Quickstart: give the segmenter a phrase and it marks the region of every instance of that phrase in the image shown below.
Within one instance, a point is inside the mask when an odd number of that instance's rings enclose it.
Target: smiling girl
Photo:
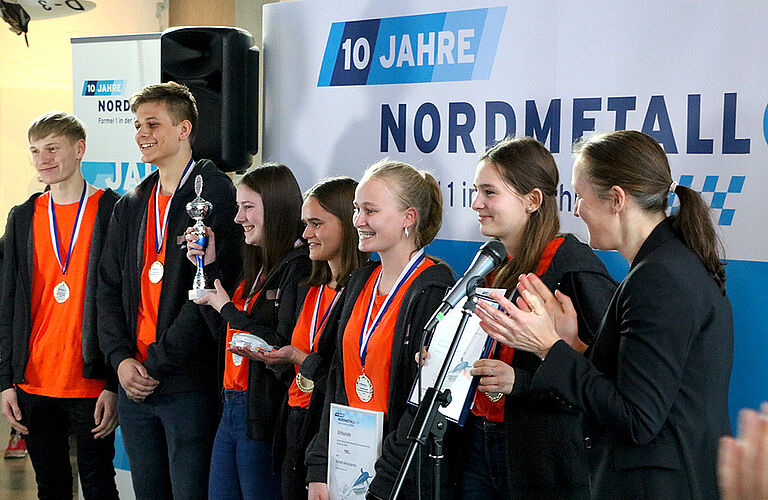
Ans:
[[[477,361],[470,373],[480,377],[474,408],[465,428],[468,446],[462,476],[462,498],[487,500],[507,498],[589,498],[588,475],[577,413],[545,394],[530,390],[529,381],[541,361],[534,354],[496,344],[490,358]],[[487,280],[491,286],[505,289],[513,302],[518,295],[516,288],[519,274],[530,273],[538,274],[550,289],[564,291],[572,296],[578,309],[578,342],[585,348],[592,340],[617,284],[588,246],[580,242],[572,235],[560,233],[556,194],[559,181],[557,166],[550,152],[534,138],[520,137],[503,141],[488,150],[481,158],[475,172],[474,187],[478,191],[471,207],[477,212],[481,234],[504,242],[509,257]]]
[[[285,165],[269,164],[249,170],[238,183],[236,196],[238,211],[235,220],[243,229],[244,243],[242,279],[231,297],[218,280],[214,281],[216,290],[195,302],[215,309],[220,315],[206,314],[206,320],[214,324],[228,343],[236,331],[243,331],[260,336],[269,344],[278,348],[289,344],[300,302],[298,298],[299,283],[308,277],[311,265],[301,235],[301,191],[291,171]],[[242,498],[269,499],[280,497],[279,481],[273,472],[272,441],[281,404],[293,378],[291,366],[269,367],[260,361],[251,361],[231,352],[224,351],[223,412],[214,443],[209,480],[209,498],[228,498],[242,494]],[[208,231],[209,241],[205,251],[194,241],[194,236],[187,234],[188,256],[193,263],[197,255],[203,255],[207,275],[212,279],[217,275],[214,234]]]
[[[381,260],[363,268],[353,274],[347,287],[339,321],[337,351],[329,374],[327,395],[321,428],[310,447],[307,457],[310,499],[327,499],[327,449],[330,402],[384,413],[385,422],[383,454],[376,464],[376,474],[369,487],[369,496],[388,498],[400,465],[396,457],[404,455],[407,446],[402,429],[398,432],[417,367],[412,361],[421,341],[423,327],[453,281],[449,266],[425,255],[423,247],[433,240],[441,225],[442,199],[439,186],[433,176],[402,163],[385,160],[369,167],[356,190],[354,201],[354,224],[360,237],[359,250],[366,252],[377,252]]]
[[[335,329],[340,309],[337,305],[351,273],[366,262],[368,254],[359,250],[357,232],[352,224],[353,200],[357,182],[347,177],[336,177],[319,182],[306,193],[302,209],[302,220],[305,225],[303,236],[307,242],[312,263],[312,274],[300,288],[298,302],[303,304],[293,331],[290,344],[274,351],[260,353],[242,352],[245,356],[274,365],[293,365],[295,371],[277,427],[275,458],[280,465],[283,500],[306,500],[306,468],[304,464],[304,454],[319,425],[325,393],[325,382],[336,344]]]

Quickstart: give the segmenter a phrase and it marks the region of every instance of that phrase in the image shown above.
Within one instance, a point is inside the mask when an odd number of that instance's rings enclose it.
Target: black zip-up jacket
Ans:
[[[444,297],[446,290],[455,282],[450,267],[434,258],[430,258],[437,263],[429,267],[416,277],[406,292],[396,320],[392,351],[390,390],[388,400],[388,419],[385,423],[382,454],[375,466],[376,473],[368,492],[380,498],[388,498],[409,444],[406,437],[410,427],[411,418],[402,418],[415,412],[407,412],[407,399],[418,371],[415,355],[421,345],[424,326]],[[307,482],[327,482],[328,438],[331,403],[348,404],[344,381],[343,352],[343,331],[350,317],[356,301],[369,277],[380,263],[375,262],[353,273],[346,290],[336,337],[337,344],[327,381],[327,389],[320,429],[312,441],[306,455],[306,463],[308,467]],[[415,491],[414,481],[416,469],[415,465],[406,484],[407,491]],[[430,491],[428,481],[422,491]]]
[[[235,190],[229,177],[208,160],[198,160],[188,178],[171,201],[165,240],[166,250],[163,281],[157,316],[157,340],[148,346],[148,359],[143,363],[150,375],[161,382],[153,394],[168,394],[216,387],[216,345],[197,305],[187,299],[196,268],[187,260],[184,236],[185,230],[194,223],[185,210],[186,204],[194,198],[194,180],[199,173],[203,178],[202,197],[213,204],[213,210],[203,222],[215,232],[216,256],[223,271],[222,282],[226,288],[233,284],[240,268],[241,230],[233,220],[236,213]],[[151,174],[132,191],[124,195],[115,206],[99,271],[98,303],[99,333],[100,344],[108,362],[115,370],[124,359],[136,357],[138,311],[141,298],[140,283],[149,199],[160,177],[157,171]],[[149,238],[155,229],[149,228]]]
[[[330,367],[336,348],[338,325],[341,315],[342,306],[345,300],[346,288],[339,291],[340,295],[336,305],[330,313],[320,333],[316,350],[308,354],[298,372],[305,378],[312,381],[314,385],[303,423],[297,435],[289,435],[285,432],[275,433],[274,450],[275,470],[279,472],[281,460],[284,456],[287,442],[293,442],[300,443],[301,450],[307,450],[312,439],[319,430],[322,417],[327,385],[327,380]],[[285,429],[288,418],[288,414],[291,408],[288,403],[288,394],[285,395],[278,422],[278,429]],[[299,301],[297,311],[301,311],[310,287],[301,286],[299,290]]]
[[[225,348],[226,328],[228,322],[232,328],[249,332],[262,338],[271,345],[277,348],[290,344],[292,332],[303,304],[299,299],[299,284],[307,278],[312,270],[307,246],[300,246],[287,253],[267,276],[259,294],[249,313],[240,310],[231,302],[224,305],[219,314],[207,306],[202,306],[205,318],[212,330],[216,333],[221,352],[226,356],[231,355]],[[288,364],[271,366],[259,361],[249,361],[246,417],[247,421],[247,433],[250,438],[272,442],[282,402],[293,378],[293,365]],[[212,276],[219,272],[212,265]]]
[[[531,379],[542,361],[535,354],[516,349],[512,363],[516,375],[512,392],[505,397],[504,416],[507,455],[508,489],[511,498],[534,499],[589,498],[589,474],[579,415],[576,409],[550,391],[531,391]],[[601,261],[589,247],[570,234],[564,234],[564,239],[541,278],[544,284],[552,291],[559,290],[570,297],[578,316],[578,330],[581,341],[591,346],[617,285]]]
[[[32,327],[31,308],[32,280],[34,274],[33,263],[33,219],[35,200],[43,193],[35,193],[26,202],[13,208],[9,214],[4,239],[4,252],[2,293],[0,300],[0,391],[24,382],[29,355],[30,340]],[[119,197],[114,191],[108,189],[101,195],[91,235],[83,313],[82,340],[83,374],[85,378],[107,380],[107,390],[116,391],[117,381],[115,372],[107,366],[99,347],[97,332],[96,302],[99,262],[113,208]]]

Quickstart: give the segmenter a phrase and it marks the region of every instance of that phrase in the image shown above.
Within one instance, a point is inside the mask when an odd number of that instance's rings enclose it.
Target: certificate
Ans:
[[[331,403],[328,456],[328,485],[330,500],[339,500],[364,499],[375,473],[374,465],[381,454],[383,436],[384,416],[382,412],[359,409],[333,403]]]
[[[451,403],[446,407],[440,407],[439,411],[449,420],[463,425],[470,410],[479,377],[472,377],[469,373],[475,361],[488,355],[493,340],[479,327],[479,318],[473,313],[468,320],[443,385],[443,389],[451,389]],[[466,299],[461,304],[451,309],[437,325],[428,346],[428,355],[411,391],[408,403],[417,407],[428,388],[434,386],[461,319]],[[504,295],[506,289],[476,288],[476,300],[485,300],[499,307],[496,302],[487,295],[494,290]]]

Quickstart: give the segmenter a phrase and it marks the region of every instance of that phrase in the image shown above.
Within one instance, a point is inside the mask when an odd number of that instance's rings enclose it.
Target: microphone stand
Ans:
[[[396,500],[404,484],[406,475],[419,448],[430,444],[430,452],[429,456],[433,465],[433,500],[440,500],[440,478],[442,456],[442,439],[447,429],[447,420],[438,410],[449,405],[451,401],[450,389],[443,390],[443,384],[467,323],[475,308],[477,301],[474,291],[474,285],[468,290],[467,299],[462,311],[462,316],[434,385],[428,389],[419,406],[417,414],[408,433],[409,448],[404,461],[401,467],[389,500]]]

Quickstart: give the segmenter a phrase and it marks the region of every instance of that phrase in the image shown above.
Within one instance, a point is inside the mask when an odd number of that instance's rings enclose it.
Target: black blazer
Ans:
[[[718,498],[716,471],[719,436],[730,434],[727,400],[733,350],[733,322],[730,302],[697,258],[673,231],[670,221],[660,223],[645,241],[635,258],[628,274],[616,291],[587,360],[561,341],[555,344],[534,376],[532,387],[554,391],[583,412],[585,445],[589,450],[592,498]]]
[[[262,291],[252,305],[249,313],[240,310],[231,302],[224,305],[218,315],[208,306],[201,306],[206,320],[218,334],[218,342],[224,355],[231,355],[223,344],[226,336],[226,325],[258,335],[271,345],[279,348],[288,345],[303,302],[299,300],[299,284],[307,278],[311,271],[311,263],[306,245],[289,250],[266,277],[262,286]],[[281,406],[294,375],[293,364],[280,364],[272,366],[256,361],[250,361],[248,371],[247,407],[246,412],[248,438],[272,442]],[[218,323],[209,319],[218,316]],[[220,361],[223,374],[223,357]]]

